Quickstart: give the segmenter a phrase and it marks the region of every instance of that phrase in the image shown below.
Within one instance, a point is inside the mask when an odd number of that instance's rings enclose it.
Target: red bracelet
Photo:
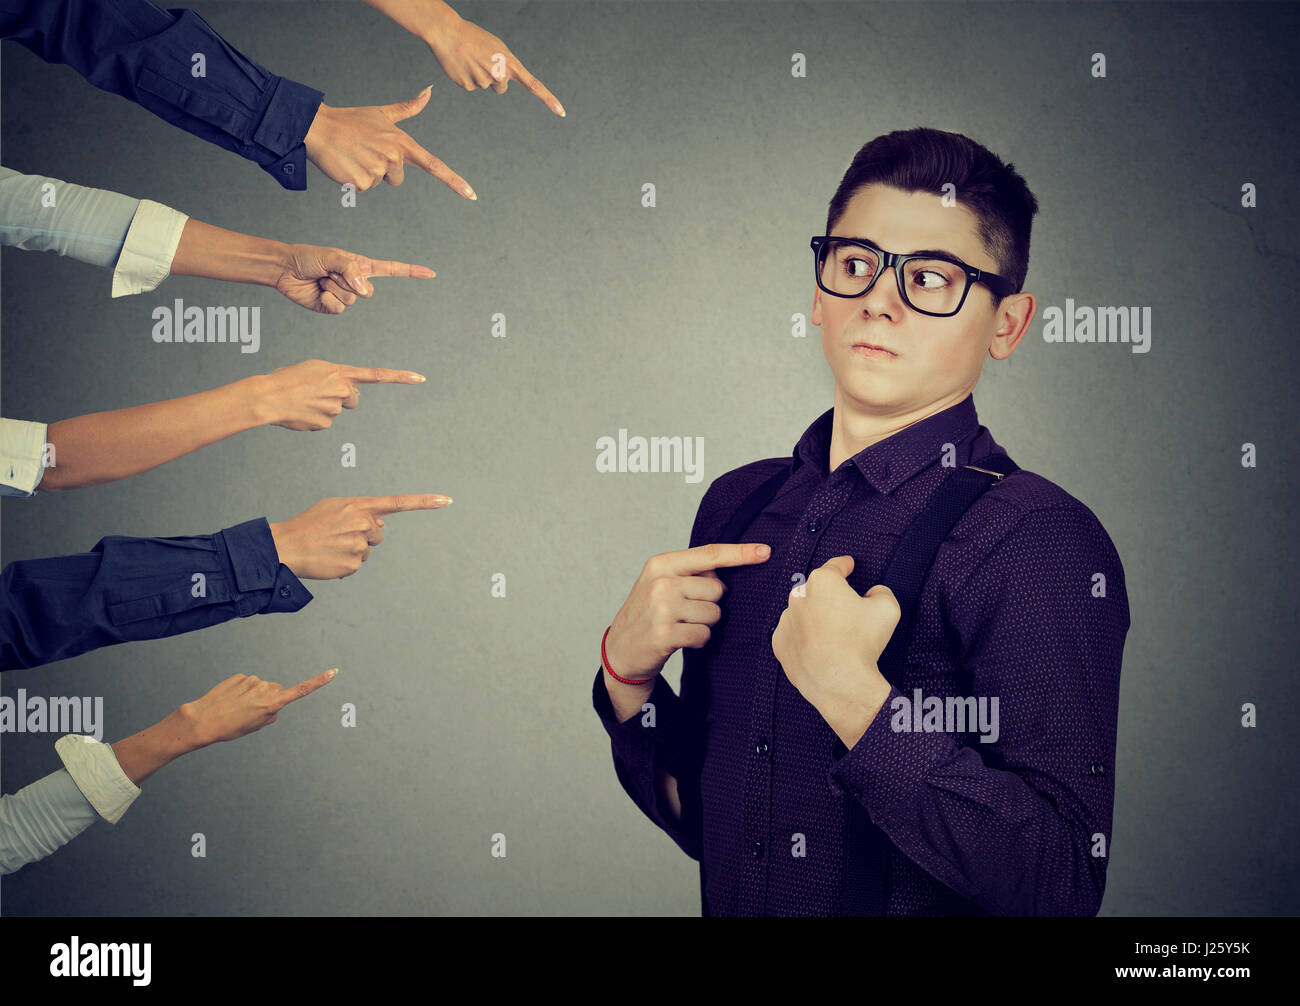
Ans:
[[[612,625],[606,629],[601,641],[601,653],[603,666],[606,672],[610,674],[614,679],[620,682],[631,685],[642,685],[652,682],[653,678],[643,680],[639,681],[626,679],[619,676],[610,668],[607,657],[605,647],[605,642]]]

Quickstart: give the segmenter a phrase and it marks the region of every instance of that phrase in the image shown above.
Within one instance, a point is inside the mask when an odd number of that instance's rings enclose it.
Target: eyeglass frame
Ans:
[[[887,270],[894,268],[899,294],[905,305],[918,313],[933,317],[952,317],[958,315],[974,282],[982,283],[1000,298],[1015,293],[1014,285],[1005,277],[975,268],[955,257],[938,254],[911,254],[891,253],[862,240],[836,235],[819,235],[812,237],[810,245],[814,254],[814,271],[817,287],[829,295],[845,299],[854,299],[864,296],[872,290],[877,280]],[[927,311],[913,305],[906,295],[902,278],[903,266],[911,259],[944,261],[960,267],[966,276],[966,286],[956,307],[952,312],[943,314]],[[832,240],[864,248],[880,255],[883,263],[864,290],[857,294],[842,294],[828,289],[822,282],[820,265],[821,249],[826,242]]]

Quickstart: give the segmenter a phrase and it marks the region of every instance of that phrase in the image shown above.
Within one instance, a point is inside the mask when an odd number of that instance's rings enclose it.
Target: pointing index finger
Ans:
[[[426,379],[418,373],[385,368],[379,368],[344,366],[342,372],[343,376],[348,380],[360,383],[423,383]]]
[[[400,495],[373,497],[357,497],[354,501],[373,515],[386,514],[415,510],[424,510],[442,508],[452,501],[449,498],[440,494],[404,494]]]
[[[280,703],[280,708],[307,695],[328,683],[337,675],[339,669],[335,668],[326,671],[312,678],[306,680],[284,691]]]
[[[463,178],[452,170],[442,161],[424,148],[408,135],[404,135],[404,162],[415,165],[443,182],[467,198],[478,199],[473,190]]]
[[[512,55],[510,68],[512,76],[552,109],[555,114],[562,116],[566,114],[561,104],[547,88],[523,66],[522,62]]]
[[[425,266],[390,260],[367,259],[364,274],[370,276],[412,278],[432,278],[437,274],[431,269]]]
[[[673,574],[680,576],[696,575],[716,568],[760,563],[766,561],[770,555],[769,545],[755,543],[710,543],[681,551],[670,567]]]

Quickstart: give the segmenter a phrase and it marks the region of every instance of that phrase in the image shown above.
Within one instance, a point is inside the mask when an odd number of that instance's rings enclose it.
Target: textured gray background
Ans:
[[[965,132],[1015,164],[1040,200],[1027,287],[1039,297],[1039,316],[1017,354],[988,368],[975,396],[981,419],[1020,464],[1060,483],[1100,517],[1125,563],[1133,624],[1125,651],[1112,860],[1103,914],[1296,913],[1295,585],[1296,261],[1295,9],[1288,6],[465,3],[460,12],[500,36],[567,106],[562,120],[514,84],[505,97],[454,88],[421,43],[359,3],[201,3],[199,10],[231,42],[276,72],[318,85],[334,105],[395,102],[434,82],[433,100],[408,130],[478,189],[476,204],[415,171],[342,210],[335,186],[311,166],[307,193],[284,192],[260,170],[9,44],[3,57],[3,163],[160,201],[227,228],[427,263],[440,274],[428,283],[378,280],[379,295],[336,319],[310,315],[269,291],[174,277],[151,294],[111,301],[108,272],[47,255],[3,253],[3,405],[6,416],[48,420],[193,392],[308,357],[421,370],[427,386],[373,388],[326,433],[256,430],[124,483],[4,505],[3,561],[87,550],[102,536],[207,533],[260,514],[282,520],[325,496],[439,490],[457,499],[446,511],[393,516],[387,541],[353,579],[308,583],[317,599],[299,614],[260,616],[161,641],[115,647],[2,679],[3,693],[104,694],[110,741],[142,728],[235,671],[289,683],[338,664],[341,676],[254,736],[203,750],[161,770],[118,826],[97,825],[60,852],[3,880],[5,915],[698,913],[697,869],[621,792],[589,697],[601,635],[649,554],[685,547],[697,504],[712,478],[756,458],[782,455],[829,402],[832,384],[816,332],[790,339],[790,315],[811,310],[808,242],[852,153],[872,135],[921,124]],[[152,343],[150,309],[179,296],[188,303],[262,305],[263,351]],[[1069,298],[1091,305],[1150,305],[1153,349],[1043,343],[1041,309]],[[705,477],[595,473],[595,439],[618,432],[705,437]],[[4,736],[3,786],[8,793],[59,766],[49,736]],[[1241,702],[1258,703],[1260,727],[1239,727]],[[1105,51],[1110,77],[1091,79],[1087,57]],[[791,52],[808,54],[809,79],[790,78]],[[1259,209],[1237,205],[1244,181],[1259,185]],[[1240,468],[1241,442],[1258,444],[1259,468]],[[358,704],[359,727],[339,727],[341,702]],[[507,314],[509,338],[489,338],[492,313]],[[338,465],[343,441],[358,445],[356,470]],[[491,833],[508,835],[508,859],[489,855]],[[658,186],[658,209],[638,205],[644,181]],[[208,858],[190,858],[192,832],[207,834]],[[489,597],[494,572],[508,576],[508,599]]]

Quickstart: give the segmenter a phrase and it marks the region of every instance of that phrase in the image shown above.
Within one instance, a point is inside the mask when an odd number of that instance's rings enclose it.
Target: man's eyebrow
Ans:
[[[955,259],[959,261],[966,261],[962,257],[951,251],[944,249],[920,249],[903,254],[911,255],[932,256],[937,256]],[[868,237],[856,236],[849,236],[853,240],[861,241],[871,245],[877,248],[881,248],[880,244],[873,239]]]

